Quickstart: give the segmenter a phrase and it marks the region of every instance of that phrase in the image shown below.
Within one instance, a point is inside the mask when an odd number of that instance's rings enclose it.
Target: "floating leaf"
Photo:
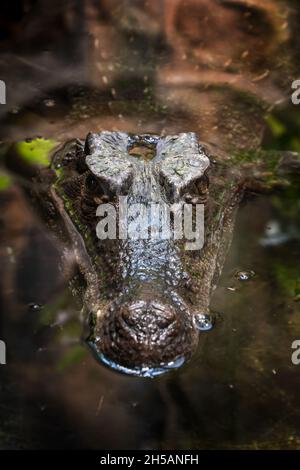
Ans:
[[[55,140],[40,138],[35,138],[37,139],[23,141],[17,143],[15,147],[16,151],[21,158],[28,163],[32,165],[48,166],[50,163],[50,153],[53,148],[59,144]]]

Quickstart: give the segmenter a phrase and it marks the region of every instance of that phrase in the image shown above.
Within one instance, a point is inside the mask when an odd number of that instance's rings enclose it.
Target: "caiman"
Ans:
[[[202,332],[211,328],[215,317],[210,310],[211,295],[217,285],[230,244],[237,210],[247,188],[267,188],[283,180],[291,172],[299,172],[299,162],[295,154],[274,152],[267,156],[256,152],[254,165],[249,156],[245,159],[230,157],[213,147],[200,143],[195,133],[183,133],[164,137],[150,134],[136,135],[120,132],[89,133],[85,140],[76,139],[66,142],[54,152],[50,168],[41,169],[35,179],[34,194],[52,230],[70,243],[80,272],[73,285],[82,299],[84,316],[87,320],[89,331],[86,340],[99,361],[118,371],[139,376],[152,377],[179,367],[193,356]],[[204,209],[204,244],[197,250],[186,249],[186,240],[173,237],[133,237],[109,239],[97,236],[98,208],[103,204],[111,204],[119,215],[121,197],[127,196],[128,209],[135,204],[163,203],[168,206],[188,204],[193,208],[200,204]]]
[[[92,107],[83,95],[78,102],[85,109],[91,108],[92,116],[84,125],[64,116],[58,125],[60,141],[67,140],[53,155],[51,167],[40,171],[34,186],[35,199],[42,207],[42,214],[54,232],[70,242],[80,271],[73,288],[82,299],[90,330],[87,341],[102,362],[119,371],[142,376],[153,376],[178,367],[192,356],[202,331],[210,328],[213,322],[210,300],[223,267],[232,235],[237,208],[248,188],[269,187],[283,180],[289,172],[299,172],[299,164],[295,155],[274,153],[267,155],[259,151],[264,131],[264,117],[269,106],[281,102],[283,88],[288,95],[294,74],[289,71],[297,56],[286,52],[290,44],[294,44],[291,28],[294,23],[282,5],[268,0],[258,1],[167,0],[158,1],[136,3],[126,2],[85,2],[85,9],[75,12],[74,30],[68,42],[64,32],[64,44],[71,44],[70,52],[66,49],[67,60],[74,55],[73,37],[78,37],[78,24],[90,32],[83,57],[94,57],[91,67],[82,67],[88,75],[88,81],[103,91],[98,101],[91,95]],[[129,207],[136,203],[192,204],[204,206],[204,245],[198,250],[186,250],[184,239],[99,239],[96,232],[99,219],[97,208],[102,204],[111,204],[119,211],[119,196],[127,196]],[[14,90],[13,80],[18,79],[22,103],[30,98],[31,89],[17,77],[38,74],[36,81],[47,89],[59,88],[58,78],[78,76],[79,70],[72,68],[72,74],[61,71],[51,61],[41,76],[47,55],[33,58],[33,71],[28,75],[28,57],[15,67],[4,77]],[[44,19],[39,10],[35,43],[39,44],[48,26],[49,11]],[[56,132],[44,119],[36,121],[35,132],[52,137]],[[68,140],[76,136],[82,137],[89,129],[97,130],[117,128],[125,132],[104,132],[89,134],[85,140]],[[11,126],[1,127],[5,139],[10,138]],[[70,8],[54,10],[53,14],[70,15]],[[19,41],[23,45],[25,33],[23,27]],[[163,46],[161,56],[157,56],[158,45]],[[138,131],[158,133],[134,135]],[[133,90],[135,99],[128,100]],[[265,100],[268,107],[260,105]]]

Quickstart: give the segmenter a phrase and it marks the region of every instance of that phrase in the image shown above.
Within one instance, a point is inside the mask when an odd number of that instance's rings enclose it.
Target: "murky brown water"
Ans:
[[[1,215],[0,220],[1,263],[0,268],[1,338],[7,343],[7,365],[0,367],[0,448],[155,448],[189,449],[234,448],[300,448],[299,407],[300,366],[291,364],[292,342],[300,337],[300,271],[300,212],[298,183],[267,195],[249,194],[241,206],[232,245],[221,280],[212,300],[212,309],[219,313],[219,319],[213,331],[202,334],[197,355],[182,369],[153,380],[121,376],[99,365],[80,341],[82,330],[80,307],[69,293],[67,282],[57,268],[60,251],[33,213],[16,180],[9,190],[0,192]],[[300,120],[298,108],[290,104],[290,88],[292,80],[300,78],[297,27],[300,11],[297,2],[257,1],[246,2],[182,1],[160,2],[56,2],[45,12],[42,1],[25,15],[27,21],[6,23],[6,32],[0,43],[0,78],[7,82],[7,105],[1,105],[1,137],[5,142],[40,135],[62,140],[102,129],[165,133],[196,131],[200,140],[216,145],[225,152],[264,148],[300,150],[299,135]],[[235,272],[254,270],[255,276],[247,282],[236,279]],[[59,25],[59,32],[54,38],[49,31]]]

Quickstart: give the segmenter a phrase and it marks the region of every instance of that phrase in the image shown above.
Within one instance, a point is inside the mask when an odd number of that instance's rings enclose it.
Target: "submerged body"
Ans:
[[[203,331],[211,329],[215,318],[210,309],[211,297],[223,268],[232,237],[236,213],[246,190],[265,190],[285,183],[290,176],[299,174],[299,160],[297,154],[289,152],[266,152],[260,151],[234,155],[207,144],[200,144],[195,133],[185,133],[163,137],[151,134],[134,135],[122,132],[105,132],[88,135],[84,141],[78,139],[66,142],[53,152],[50,167],[38,168],[33,181],[32,193],[42,216],[57,239],[63,240],[61,267],[64,278],[71,279],[72,292],[81,300],[88,330],[85,339],[99,361],[120,372],[141,376],[155,376],[180,366],[194,354]],[[7,155],[7,163],[12,166],[17,154],[14,144]],[[185,227],[188,213],[191,229],[187,238],[185,229],[179,237],[178,226]],[[204,222],[197,226],[198,207]],[[74,274],[74,259],[78,269]],[[124,219],[124,206],[127,213]]]

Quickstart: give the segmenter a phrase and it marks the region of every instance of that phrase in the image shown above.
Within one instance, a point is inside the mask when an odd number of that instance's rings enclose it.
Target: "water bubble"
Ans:
[[[194,323],[197,329],[201,331],[208,331],[212,329],[214,325],[214,320],[212,316],[213,315],[205,314],[195,314],[194,317]]]
[[[43,104],[47,107],[54,107],[56,103],[55,104],[55,100],[51,99],[45,99],[43,102]]]
[[[11,115],[12,114],[18,114],[21,110],[22,109],[18,106],[16,106],[14,107],[10,110]]]
[[[32,304],[31,302],[28,306],[30,310],[34,311],[38,311],[42,310],[43,306],[41,304],[32,302]]]
[[[240,281],[247,281],[251,279],[255,276],[255,272],[251,270],[247,271],[240,271],[236,272],[235,277]]]

